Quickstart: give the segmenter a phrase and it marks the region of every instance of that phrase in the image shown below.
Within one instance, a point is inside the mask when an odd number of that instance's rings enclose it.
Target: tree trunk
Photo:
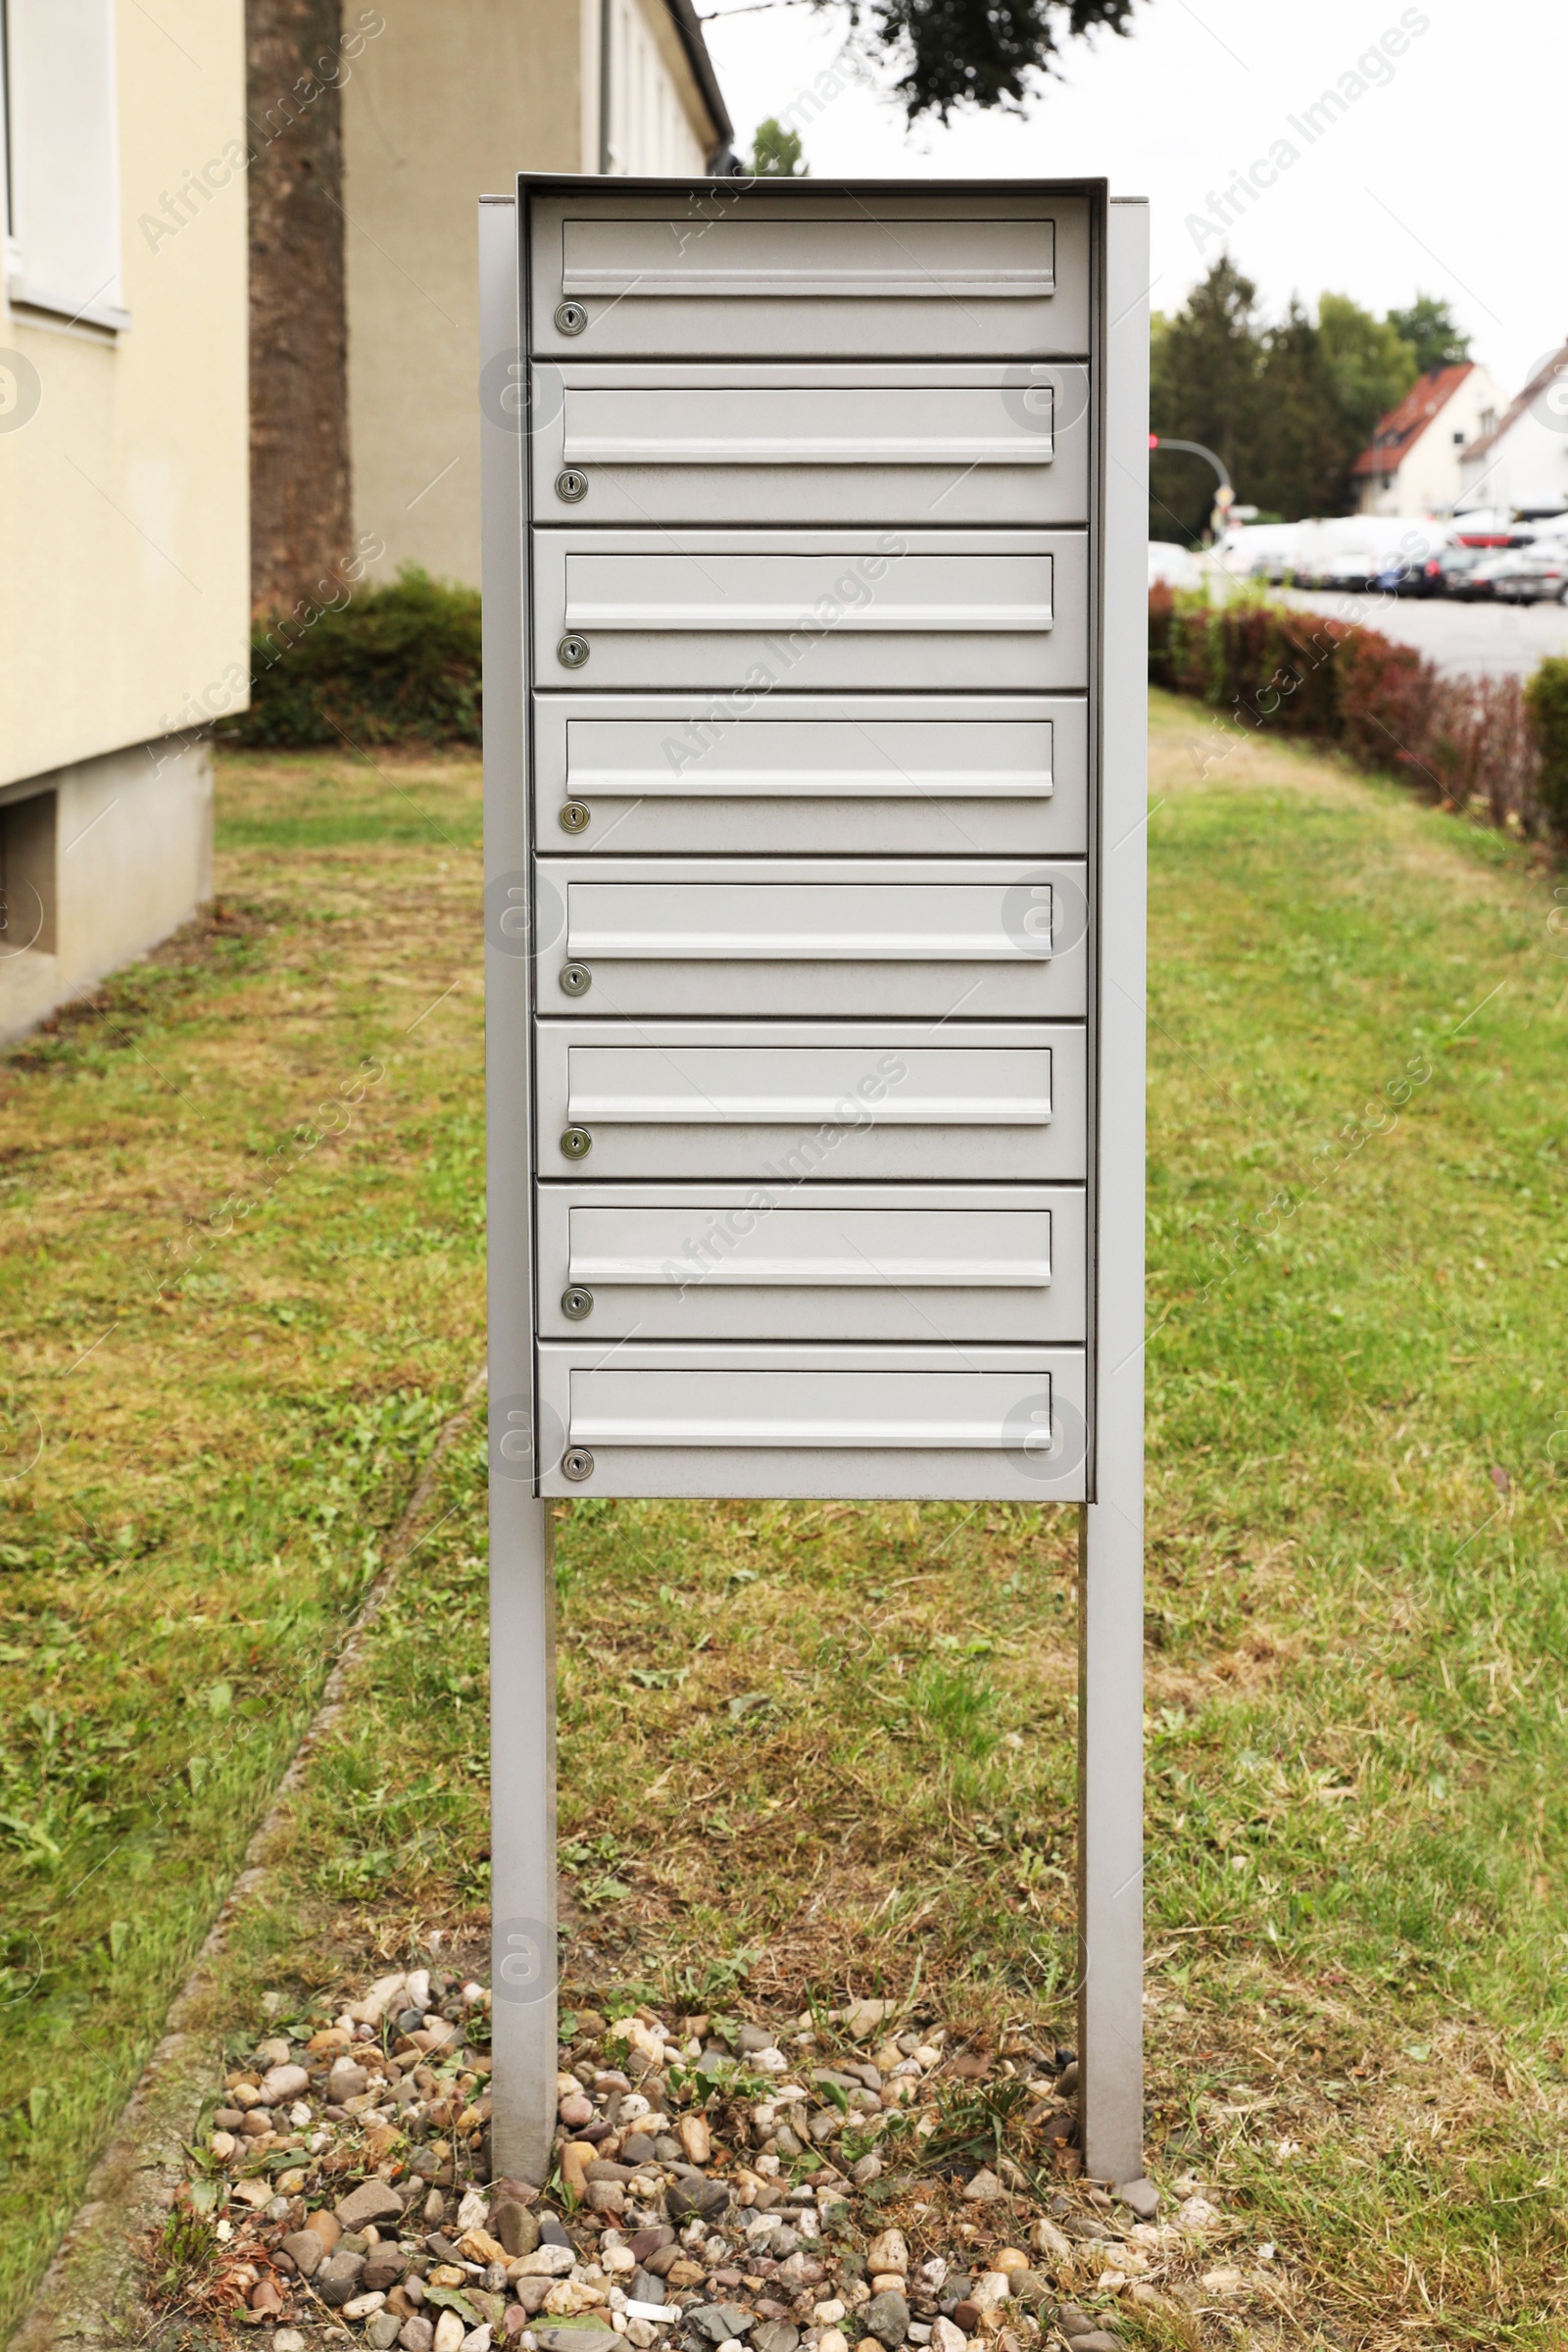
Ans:
[[[247,0],[249,178],[252,602],[256,612],[275,612],[310,595],[352,552],[344,242],[340,0]]]

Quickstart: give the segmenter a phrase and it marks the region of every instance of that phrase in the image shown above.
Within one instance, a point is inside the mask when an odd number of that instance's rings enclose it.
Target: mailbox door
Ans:
[[[530,389],[534,514],[539,520],[603,524],[843,524],[1040,525],[1085,523],[1089,513],[1088,371],[1083,366],[1043,361],[1009,367],[874,367],[535,366]]]
[[[535,701],[536,801],[541,850],[626,857],[647,853],[1051,858],[1083,855],[1087,848],[1087,711],[1082,698],[926,697],[920,703],[868,696],[751,698],[731,709],[703,696],[589,696],[540,694]]]
[[[952,1348],[781,1346],[628,1346],[615,1349],[545,1341],[539,1348],[540,1486],[546,1494],[865,1495],[1075,1501],[1085,1494],[1085,1360],[1082,1348]]]
[[[758,1340],[999,1343],[1083,1342],[1086,1330],[1084,1195],[1077,1187],[904,1188],[821,1186],[806,1197],[793,1186],[560,1186],[542,1187],[538,1212],[541,1334],[561,1339],[724,1339],[739,1330]]]
[[[1083,1180],[1086,1154],[1085,1041],[1080,1024],[910,1023],[540,1020],[537,1031],[539,1167],[543,1177],[733,1179],[786,1184],[853,1180],[1046,1182]]]
[[[699,1016],[720,1006],[732,1014],[833,1015],[848,1004],[868,1015],[995,1018],[1082,1017],[1086,1003],[1083,946],[1088,917],[1082,866],[971,863],[960,868],[917,861],[588,861],[541,858],[536,878],[537,1000],[541,1011]]]
[[[1087,201],[1022,193],[957,200],[941,194],[845,197],[812,191],[783,199],[755,183],[744,189],[616,197],[612,214],[598,199],[543,194],[531,204],[531,349],[552,358],[610,359],[663,353],[673,358],[996,357],[1088,355],[1090,271]]]
[[[693,686],[736,694],[835,687],[879,691],[1080,689],[1088,677],[1087,543],[1083,532],[740,531],[539,529],[533,533],[536,674],[540,681],[598,688]]]

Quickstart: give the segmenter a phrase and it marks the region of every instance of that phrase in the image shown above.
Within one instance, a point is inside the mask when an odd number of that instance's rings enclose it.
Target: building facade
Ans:
[[[0,1039],[12,1037],[177,927],[211,892],[211,770],[196,728],[214,710],[243,703],[248,673],[245,104],[243,0],[161,0],[157,20],[128,0],[5,0],[5,257],[0,308]]]
[[[406,562],[476,586],[479,578],[477,279],[473,209],[479,193],[509,188],[517,167],[614,174],[706,173],[732,136],[692,8],[661,0],[377,0],[386,27],[368,47],[344,92],[344,180],[349,441],[355,540],[385,545],[382,577]]]
[[[691,0],[343,0],[331,61],[330,102],[298,126],[313,148],[313,173],[299,173],[284,143],[273,141],[252,186],[255,608],[282,612],[298,599],[333,601],[347,562],[368,562],[372,582],[415,563],[438,577],[478,584],[479,543],[475,204],[480,194],[510,188],[518,167],[583,173],[701,173],[729,167],[731,128]],[[319,0],[250,0],[252,118],[297,108],[282,68],[289,52],[297,59]]]
[[[1467,362],[1424,372],[1399,403],[1380,419],[1368,447],[1356,460],[1352,471],[1359,513],[1372,514],[1416,517],[1450,513],[1460,494],[1463,454],[1493,429],[1506,402],[1485,367]]]
[[[1489,432],[1463,452],[1461,508],[1501,508],[1525,516],[1544,517],[1568,511],[1568,346],[1567,342],[1539,366],[1522,391]]]

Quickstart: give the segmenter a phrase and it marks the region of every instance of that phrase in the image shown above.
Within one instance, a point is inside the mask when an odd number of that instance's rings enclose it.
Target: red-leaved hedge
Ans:
[[[1334,745],[1363,770],[1394,773],[1436,803],[1485,817],[1498,827],[1531,837],[1568,836],[1568,786],[1559,786],[1547,716],[1562,703],[1561,685],[1548,697],[1546,675],[1568,664],[1545,662],[1529,684],[1515,676],[1446,676],[1412,648],[1361,626],[1250,597],[1220,606],[1156,584],[1149,599],[1150,680],[1200,700],[1224,715],[1214,723],[1250,732],[1267,730]]]

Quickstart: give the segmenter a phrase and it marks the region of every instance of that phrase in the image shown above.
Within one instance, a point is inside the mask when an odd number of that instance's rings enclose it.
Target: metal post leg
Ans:
[[[1086,1505],[1080,1523],[1079,2021],[1080,2107],[1085,2174],[1119,2184],[1143,2176],[1142,1980],[1143,1976],[1143,1545],[1141,1522],[1107,1503]]]
[[[491,1815],[493,2032],[492,2136],[494,2174],[543,2185],[548,2176],[556,2117],[557,2023],[555,1612],[552,1505],[533,1496],[522,1482],[496,1481],[491,1492]]]
[[[1100,917],[1098,987],[1094,998],[1096,1257],[1093,1372],[1095,1470],[1081,1528],[1080,1587],[1079,1999],[1080,2108],[1085,2171],[1094,2179],[1122,2184],[1142,2176],[1144,1123],[1147,784],[1147,665],[1137,620],[1146,597],[1150,267],[1147,205],[1113,199],[1107,207],[1102,366],[1103,435],[1102,634],[1100,725],[1101,799],[1093,861]]]

